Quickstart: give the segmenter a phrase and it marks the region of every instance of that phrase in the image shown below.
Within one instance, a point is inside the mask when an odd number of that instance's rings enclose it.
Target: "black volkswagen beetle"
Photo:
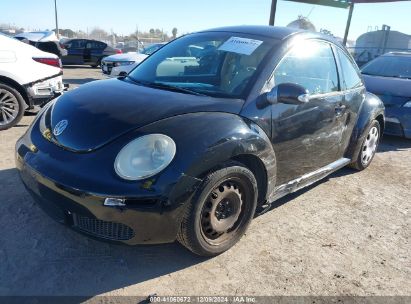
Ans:
[[[359,70],[346,50],[328,36],[286,28],[255,26],[240,26],[215,29],[187,35],[168,44],[148,58],[127,76],[89,83],[60,97],[45,107],[16,146],[16,162],[25,186],[42,208],[60,222],[90,236],[130,244],[147,244],[179,241],[196,254],[210,256],[218,254],[232,247],[243,235],[255,213],[265,211],[273,201],[312,183],[347,165],[360,170],[365,169],[373,159],[384,125],[384,107],[379,99],[365,90]],[[195,56],[190,51],[197,49]]]

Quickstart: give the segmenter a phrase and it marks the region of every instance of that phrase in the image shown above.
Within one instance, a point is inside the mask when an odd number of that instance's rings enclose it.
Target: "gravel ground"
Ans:
[[[255,219],[247,233],[235,247],[220,256],[210,259],[196,257],[177,243],[168,245],[131,247],[109,244],[89,239],[53,221],[37,207],[20,182],[14,163],[14,143],[24,132],[35,116],[26,116],[17,127],[0,133],[0,295],[146,295],[154,293],[161,295],[384,295],[411,295],[410,231],[411,182],[411,140],[389,137],[385,137],[371,166],[361,173],[344,168],[316,185],[280,200],[271,211]],[[74,87],[88,81],[102,78],[97,68],[66,68],[64,78]]]

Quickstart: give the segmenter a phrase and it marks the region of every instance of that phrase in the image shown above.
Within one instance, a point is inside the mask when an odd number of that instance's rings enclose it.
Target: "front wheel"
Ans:
[[[227,250],[237,243],[247,229],[254,215],[257,203],[258,190],[256,180],[252,172],[240,164],[234,163],[229,166],[216,171],[208,175],[204,180],[199,188],[197,193],[184,215],[177,238],[180,243],[196,254],[204,256],[215,256]]]
[[[361,145],[361,147],[359,151],[355,161],[350,166],[358,170],[363,170],[369,166],[374,157],[378,147],[380,139],[380,125],[377,120],[373,120],[367,130],[366,129],[367,134]]]

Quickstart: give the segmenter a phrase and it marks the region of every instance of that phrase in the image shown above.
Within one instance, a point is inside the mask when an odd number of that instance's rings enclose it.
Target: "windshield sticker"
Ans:
[[[263,42],[263,41],[245,38],[237,37],[231,37],[218,48],[218,50],[223,51],[232,52],[240,54],[249,55],[253,53]]]

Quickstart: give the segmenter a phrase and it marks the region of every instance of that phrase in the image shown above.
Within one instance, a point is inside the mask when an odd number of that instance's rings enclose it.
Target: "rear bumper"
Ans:
[[[411,108],[397,107],[399,108],[386,108],[386,117],[385,122],[386,120],[385,132],[386,134],[404,137],[411,139]]]
[[[64,92],[65,88],[62,80],[62,76],[58,74],[58,76],[35,82],[25,85],[28,96],[30,100],[30,106],[37,105],[41,105],[50,100],[60,95]]]

